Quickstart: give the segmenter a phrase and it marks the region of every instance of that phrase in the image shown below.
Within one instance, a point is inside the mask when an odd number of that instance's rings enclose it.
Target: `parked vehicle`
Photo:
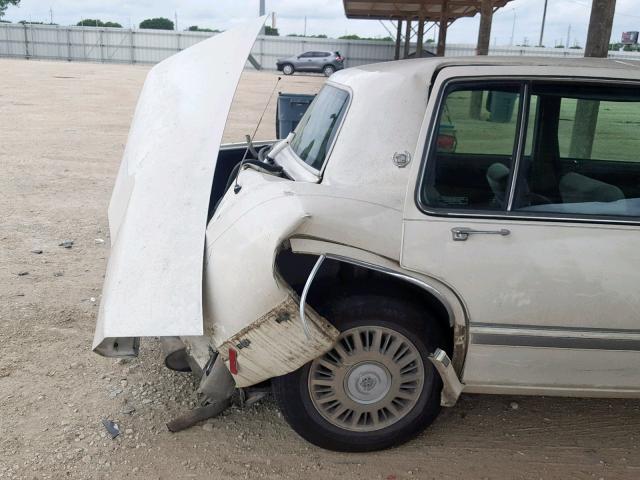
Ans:
[[[308,51],[299,55],[277,60],[276,65],[278,70],[283,72],[286,75],[290,75],[297,71],[300,72],[314,72],[323,73],[327,78],[335,72],[344,68],[344,64],[345,58],[337,51]]]
[[[421,431],[437,417],[441,406],[454,406],[461,393],[623,397],[640,397],[639,250],[640,226],[640,63],[587,59],[508,57],[433,58],[367,65],[338,72],[328,80],[288,138],[252,146],[256,154],[243,162],[247,145],[220,145],[226,115],[244,64],[237,51],[249,52],[260,23],[253,23],[197,44],[153,68],[141,96],[109,210],[112,245],[94,344],[95,351],[106,356],[136,355],[139,337],[161,336],[167,346],[167,365],[199,375],[202,406],[225,403],[237,387],[250,393],[269,380],[286,421],[305,439],[324,448],[348,451],[374,450],[400,444]]]

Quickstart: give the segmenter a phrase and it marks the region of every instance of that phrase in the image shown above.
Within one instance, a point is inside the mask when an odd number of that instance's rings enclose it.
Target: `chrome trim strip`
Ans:
[[[523,85],[520,96],[522,104],[520,113],[518,138],[517,139],[516,153],[511,170],[511,179],[509,195],[507,203],[507,211],[511,211],[513,206],[514,199],[521,159],[524,148],[525,136],[527,129],[529,110],[529,84],[525,82]]]
[[[548,348],[583,349],[640,351],[640,330],[620,329],[601,329],[589,327],[585,328],[552,326],[548,327],[528,325],[521,325],[470,324],[470,336],[472,344],[483,345]]]
[[[475,345],[488,345],[501,346],[524,347],[571,349],[585,349],[623,351],[640,351],[640,340],[626,339],[589,338],[577,337],[562,337],[519,335],[489,334],[475,334],[471,333],[471,343]]]
[[[525,331],[543,331],[579,333],[611,334],[628,335],[640,335],[640,329],[615,329],[609,328],[587,327],[557,326],[551,326],[519,324],[499,324],[491,323],[471,322],[470,329],[484,333],[488,332],[509,331],[513,330],[521,333]]]
[[[310,331],[305,314],[305,308],[307,295],[311,285],[318,271],[327,256],[323,254],[319,257],[311,271],[307,280],[304,287],[302,294],[300,298],[299,308],[300,318],[302,324],[302,328],[305,335],[307,339],[311,339],[311,335]]]

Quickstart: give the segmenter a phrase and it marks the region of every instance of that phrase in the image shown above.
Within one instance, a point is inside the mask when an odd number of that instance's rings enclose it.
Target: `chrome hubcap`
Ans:
[[[345,388],[346,392],[351,399],[359,403],[366,404],[374,403],[380,401],[388,392],[391,386],[391,381],[389,371],[382,365],[367,362],[356,365],[347,375]]]
[[[332,350],[312,362],[309,372],[308,385],[311,399],[315,408],[330,423],[341,428],[354,431],[375,431],[391,425],[409,413],[418,401],[423,388],[425,371],[422,359],[415,345],[399,332],[383,327],[357,327],[343,332]]]

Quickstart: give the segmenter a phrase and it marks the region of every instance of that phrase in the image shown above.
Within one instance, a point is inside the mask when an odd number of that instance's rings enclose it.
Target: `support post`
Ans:
[[[437,50],[437,56],[445,56],[446,40],[448,24],[448,0],[442,0],[440,17],[439,22],[439,32]]]
[[[481,14],[476,53],[478,55],[488,55],[490,42],[490,38],[492,23],[493,8],[491,0],[482,0],[481,7]],[[471,118],[480,119],[481,115],[483,99],[483,91],[475,91],[471,93],[470,105],[470,109],[469,113]]]
[[[492,23],[493,9],[491,0],[482,0],[481,7],[481,14],[476,53],[478,55],[488,55],[490,43],[490,39]]]
[[[135,46],[134,31],[132,27],[130,30],[130,59],[132,64],[135,64],[136,62]]]
[[[418,22],[417,40],[416,51],[416,55],[417,59],[422,57],[423,47],[424,23],[424,17],[419,17]]]
[[[439,31],[437,49],[437,56],[445,56],[445,50],[447,30],[447,21],[446,17],[441,17],[439,24]]]
[[[24,33],[25,53],[25,58],[28,59],[30,58],[29,49],[28,33],[27,28],[27,23],[23,24],[24,29]]]
[[[585,57],[608,57],[608,47],[611,35],[616,0],[593,0],[587,40],[585,48]],[[599,108],[599,101],[580,99],[577,103],[570,147],[570,158],[589,159],[592,153],[593,139],[596,130]]]
[[[406,22],[405,39],[404,50],[404,54],[403,58],[408,58],[410,49],[411,31],[411,19],[407,17]]]
[[[70,27],[66,27],[67,47],[67,59],[70,63],[72,60],[72,50],[71,35],[71,31]]]
[[[397,24],[397,29],[396,34],[395,45],[394,60],[399,60],[400,58],[400,50],[402,38],[402,19],[398,19]]]

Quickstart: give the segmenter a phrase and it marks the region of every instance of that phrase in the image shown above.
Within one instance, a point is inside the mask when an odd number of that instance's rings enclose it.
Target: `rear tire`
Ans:
[[[293,65],[289,64],[285,64],[283,67],[283,73],[286,75],[292,75],[295,71]]]
[[[361,294],[335,300],[327,309],[326,316],[342,333],[334,349],[292,373],[273,379],[273,390],[283,416],[297,433],[312,444],[331,450],[357,452],[378,450],[398,445],[412,438],[434,421],[440,410],[441,379],[428,358],[429,353],[444,344],[444,336],[427,312],[408,301],[369,294]]]
[[[330,77],[336,70],[334,66],[330,65],[326,65],[323,69],[323,73],[326,77]]]

